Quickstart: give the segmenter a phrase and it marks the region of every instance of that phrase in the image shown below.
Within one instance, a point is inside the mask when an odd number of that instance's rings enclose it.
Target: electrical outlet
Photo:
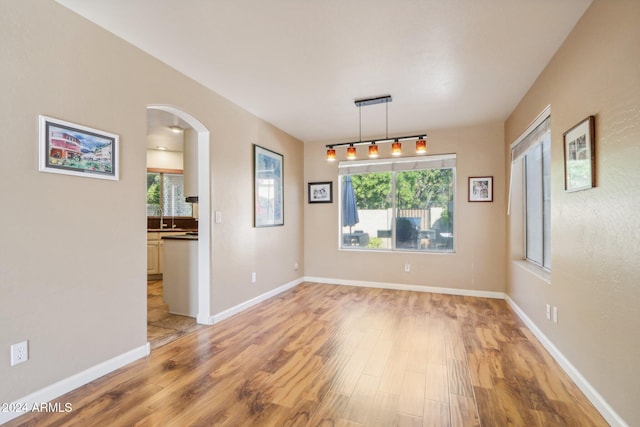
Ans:
[[[547,320],[551,320],[551,308],[550,304],[546,304],[546,318]]]
[[[28,360],[28,341],[23,341],[23,342],[11,345],[11,366],[17,365],[17,364],[25,362]]]
[[[404,271],[407,272],[407,273],[411,271],[411,267],[409,263],[406,263],[404,267]]]
[[[251,278],[251,282],[254,283],[256,283],[257,279],[256,272],[252,272]]]

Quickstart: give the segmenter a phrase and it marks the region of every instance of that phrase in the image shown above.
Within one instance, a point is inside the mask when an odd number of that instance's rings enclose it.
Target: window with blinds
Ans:
[[[525,236],[525,258],[530,261],[548,270],[551,270],[551,251],[550,212],[551,206],[550,183],[551,176],[550,172],[551,148],[550,109],[546,109],[527,130],[512,146],[512,167],[522,167],[523,175],[525,226],[523,231]],[[513,188],[513,181],[510,185],[510,195]]]

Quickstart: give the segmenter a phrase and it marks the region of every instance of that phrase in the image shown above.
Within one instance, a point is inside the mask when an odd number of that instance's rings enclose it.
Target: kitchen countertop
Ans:
[[[164,228],[160,229],[147,229],[148,232],[195,232],[199,231],[197,229],[193,229],[171,228]]]
[[[197,241],[198,239],[198,235],[196,234],[187,234],[189,233],[181,235],[163,236],[162,239],[165,240],[192,240]]]

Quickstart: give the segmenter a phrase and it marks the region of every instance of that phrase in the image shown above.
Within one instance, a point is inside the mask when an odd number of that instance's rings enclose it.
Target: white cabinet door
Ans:
[[[156,239],[156,241],[147,241],[147,274],[159,274],[160,270],[159,255],[160,255],[159,248],[159,243]]]

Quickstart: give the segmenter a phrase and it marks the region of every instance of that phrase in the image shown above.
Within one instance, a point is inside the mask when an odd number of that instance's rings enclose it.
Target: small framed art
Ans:
[[[326,182],[313,182],[308,183],[308,203],[332,203],[332,181]]]
[[[564,146],[565,176],[565,190],[568,192],[578,191],[595,187],[595,144],[594,140],[595,126],[595,121],[594,116],[590,116],[585,119],[563,134]]]
[[[469,194],[468,198],[469,202],[493,202],[493,176],[487,176],[485,177],[469,177]]]

